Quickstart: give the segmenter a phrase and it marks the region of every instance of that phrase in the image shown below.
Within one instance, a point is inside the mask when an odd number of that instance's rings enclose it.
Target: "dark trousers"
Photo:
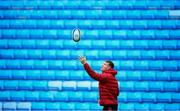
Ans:
[[[118,109],[118,105],[106,105],[103,107],[103,111],[117,111]]]

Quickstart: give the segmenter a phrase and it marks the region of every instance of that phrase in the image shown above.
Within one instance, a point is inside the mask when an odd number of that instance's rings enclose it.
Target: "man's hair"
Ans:
[[[112,61],[108,60],[106,61],[104,61],[108,63],[111,68],[114,68],[114,63]]]

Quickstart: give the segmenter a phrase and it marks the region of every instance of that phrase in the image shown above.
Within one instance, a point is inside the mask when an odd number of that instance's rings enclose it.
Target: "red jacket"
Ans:
[[[90,76],[92,78],[98,81],[99,81],[99,91],[100,99],[99,104],[102,105],[117,105],[118,103],[117,97],[119,94],[118,82],[115,77],[115,76],[117,73],[117,71],[111,68],[112,69],[107,70],[102,72],[102,74],[99,74],[94,71],[91,68],[88,64],[87,62],[85,65],[84,63],[84,67],[86,71]]]

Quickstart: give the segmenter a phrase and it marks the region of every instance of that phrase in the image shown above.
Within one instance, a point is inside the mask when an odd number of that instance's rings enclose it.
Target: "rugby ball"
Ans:
[[[81,34],[79,29],[75,28],[72,32],[72,35],[73,41],[78,42],[80,41]]]

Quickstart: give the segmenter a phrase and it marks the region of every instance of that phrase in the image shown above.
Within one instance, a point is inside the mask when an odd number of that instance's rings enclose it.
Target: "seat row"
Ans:
[[[82,42],[77,43],[72,41],[72,40],[69,36],[69,40],[58,40],[38,39],[1,39],[0,42],[0,48],[5,48],[12,49],[10,48],[21,49],[55,49],[62,50],[68,49],[68,50],[87,49],[106,50],[110,49],[113,50],[134,49],[139,49],[158,50],[162,50],[160,49],[167,50],[172,50],[179,49],[180,47],[180,41],[176,40],[83,40],[83,37],[81,41]]]
[[[95,102],[95,104],[98,100],[98,92],[79,92],[81,91],[75,92],[70,92],[72,91],[66,92],[48,91],[44,92],[46,91],[1,91],[0,94],[0,100],[3,101],[43,101],[50,102],[54,101],[69,102],[67,101],[76,102]],[[180,101],[180,94],[178,93],[159,93],[161,92],[155,93],[151,93],[133,92],[127,92],[123,93],[123,91],[120,95],[118,99],[119,102],[146,102],[165,103],[179,103]]]
[[[176,29],[180,28],[180,22],[177,20],[1,20],[0,27],[0,28],[5,29],[15,29],[13,28],[22,29],[57,29],[61,28],[66,29],[71,29],[75,27],[77,27],[81,29],[149,29],[164,29],[162,30],[169,29]]]
[[[29,19],[65,19],[63,18],[70,19],[166,19],[171,18],[171,16],[169,12],[169,10],[133,10],[135,11],[129,10],[101,10],[97,9],[93,10],[75,10],[69,9],[71,10],[1,10],[0,13],[1,16],[0,17],[2,19],[18,19],[22,18]]]
[[[81,70],[9,70],[5,69],[7,70],[0,70],[0,79],[5,80],[43,80],[92,80],[85,71]],[[126,71],[120,70],[119,70],[117,75],[115,76],[119,79],[117,80],[126,81],[164,81],[178,81],[180,78],[180,73],[175,71],[130,71],[124,70]],[[97,72],[102,72],[98,70],[97,70]]]
[[[39,110],[54,110],[58,111],[71,110],[71,111],[80,110],[93,111],[91,110],[100,111],[102,110],[102,107],[98,105],[96,104],[98,103],[86,102],[51,102],[17,102],[11,101],[13,102],[1,102],[0,105],[0,110],[16,110],[21,111],[26,110],[30,111]],[[121,111],[129,111],[127,110],[136,111],[142,110],[151,111],[157,110],[170,111],[177,111],[180,109],[180,105],[176,103],[171,104],[165,103],[157,103],[159,104],[151,103],[152,104],[146,103],[120,103],[122,104],[118,106],[118,110]]]
[[[56,70],[54,69],[62,70],[60,69],[67,70],[76,70],[83,69],[82,65],[76,60],[16,60],[18,59],[9,60],[1,59],[0,62],[0,68],[3,69],[45,69],[45,70],[49,69],[49,70],[53,69]],[[177,59],[177,61],[173,60],[169,61],[155,60],[139,60],[134,61],[132,60],[115,60],[114,62],[116,65],[116,69],[121,70],[158,70],[169,71],[173,70],[175,71],[179,69],[180,67],[180,63]],[[89,62],[91,65],[95,70],[99,70],[100,68],[100,67],[104,61],[103,60],[99,61],[95,60],[90,60]]]
[[[127,59],[128,60],[133,59],[138,60],[179,60],[180,56],[180,51],[172,50],[85,50],[87,51],[81,50],[56,50],[52,49],[48,50],[42,49],[4,49],[0,49],[0,58],[3,59],[67,59],[65,60],[69,59],[69,60],[74,58],[74,59],[78,57],[78,53],[80,55],[84,55],[89,59],[99,59],[97,60],[104,59],[114,59],[118,58],[119,60],[123,59],[123,60]]]
[[[143,1],[145,0],[137,1],[116,1],[118,0],[112,1],[92,1],[88,0],[84,1],[80,0],[81,1],[61,1],[61,2],[57,0],[49,1],[51,0],[43,1],[31,1],[23,1],[23,2],[18,0],[16,1],[3,1],[1,0],[2,5],[1,3],[0,7],[3,9],[21,8],[26,9],[30,8],[37,9],[95,9],[97,6],[97,8],[106,9],[153,9],[177,9],[180,7],[179,3],[180,5],[179,1],[169,1],[171,0],[165,1]]]
[[[34,80],[30,80],[26,81],[22,80],[2,80],[0,83],[0,89],[3,90],[25,90],[42,91],[40,90],[49,91],[97,91],[98,89],[98,84],[97,82],[87,81],[61,81],[57,80],[55,81],[51,81],[39,80],[41,81]],[[180,90],[180,83],[178,82],[161,82],[163,81],[157,82],[158,81],[153,82],[141,81],[143,82],[135,81],[120,81],[119,86],[120,90],[122,91],[135,92],[133,91],[149,92],[153,92],[151,91],[158,92],[179,92]]]

